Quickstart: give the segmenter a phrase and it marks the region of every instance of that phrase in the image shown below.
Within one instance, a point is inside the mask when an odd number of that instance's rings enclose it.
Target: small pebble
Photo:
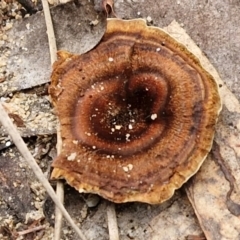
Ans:
[[[149,16],[146,18],[147,22],[151,23],[152,22],[152,18]]]
[[[90,194],[85,200],[86,203],[89,208],[96,207],[100,201],[100,197],[99,196],[94,194]]]

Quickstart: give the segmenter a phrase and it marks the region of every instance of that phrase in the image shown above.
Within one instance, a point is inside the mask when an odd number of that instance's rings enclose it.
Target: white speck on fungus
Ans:
[[[73,153],[71,153],[67,158],[67,160],[71,161],[75,160],[77,153],[75,152]]]
[[[151,119],[154,120],[157,118],[157,114],[156,113],[151,115]]]

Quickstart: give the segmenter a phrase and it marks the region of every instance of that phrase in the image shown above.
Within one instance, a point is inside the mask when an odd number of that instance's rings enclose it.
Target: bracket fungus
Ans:
[[[157,204],[169,199],[178,188],[197,172],[211,148],[214,135],[214,129],[221,107],[221,103],[216,82],[210,74],[202,68],[197,58],[183,46],[158,27],[148,27],[143,19],[127,20],[109,19],[106,32],[100,43],[92,50],[82,55],[75,55],[63,51],[59,51],[59,59],[54,65],[49,91],[60,122],[62,149],[58,157],[53,161],[52,179],[64,178],[72,186],[80,192],[96,193],[107,199],[118,203],[136,201]]]

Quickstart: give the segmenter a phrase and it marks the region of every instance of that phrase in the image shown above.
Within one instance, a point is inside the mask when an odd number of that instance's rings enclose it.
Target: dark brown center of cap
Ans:
[[[73,123],[75,131],[74,132],[77,140],[93,149],[98,149],[99,151],[111,154],[116,154],[124,156],[131,155],[147,149],[159,139],[165,128],[166,122],[170,115],[166,113],[168,89],[165,79],[164,81],[159,73],[150,73],[142,71],[135,73],[127,70],[120,75],[111,78],[104,81],[93,83],[77,103]]]

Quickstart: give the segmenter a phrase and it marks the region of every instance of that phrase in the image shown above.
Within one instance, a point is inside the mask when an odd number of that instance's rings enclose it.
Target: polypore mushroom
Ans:
[[[52,179],[65,178],[68,183],[80,192],[96,193],[109,200],[120,203],[122,202],[137,201],[153,204],[160,203],[170,198],[176,190],[193,175],[197,172],[211,148],[214,134],[214,129],[221,106],[217,85],[211,75],[203,69],[198,60],[183,46],[159,28],[147,26],[144,20],[122,20],[112,19],[108,21],[107,30],[101,42],[91,51],[82,55],[75,55],[65,52],[59,52],[59,60],[55,63],[49,91],[60,122],[62,145],[61,154],[53,161]]]

